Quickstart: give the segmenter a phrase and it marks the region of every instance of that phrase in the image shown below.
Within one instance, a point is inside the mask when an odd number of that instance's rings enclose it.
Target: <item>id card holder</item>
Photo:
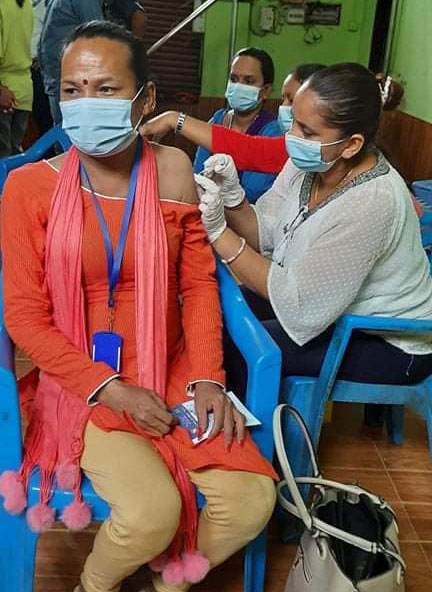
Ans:
[[[121,353],[123,338],[118,334],[110,332],[98,332],[93,335],[92,344],[92,359],[96,362],[103,362],[110,366],[115,372],[120,372],[121,357]]]

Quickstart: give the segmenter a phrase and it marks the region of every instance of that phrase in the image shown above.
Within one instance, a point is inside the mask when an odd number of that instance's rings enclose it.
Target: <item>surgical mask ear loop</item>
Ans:
[[[139,128],[145,115],[141,114],[136,125],[134,126],[133,131],[136,134]],[[131,101],[131,104],[138,98],[140,94],[143,90],[146,85],[143,84],[139,89]]]

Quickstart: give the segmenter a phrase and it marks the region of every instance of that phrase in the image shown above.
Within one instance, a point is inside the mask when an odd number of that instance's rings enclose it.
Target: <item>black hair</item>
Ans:
[[[94,20],[77,26],[66,40],[63,49],[62,56],[67,47],[72,43],[79,39],[86,39],[103,38],[120,42],[126,45],[129,49],[131,58],[130,59],[131,68],[135,75],[137,83],[137,90],[146,85],[149,79],[149,70],[146,49],[141,39],[129,31],[121,25],[110,21],[100,20]]]
[[[25,0],[16,0],[17,5],[18,5],[21,9],[23,5],[25,1]]]
[[[326,67],[325,65],[317,63],[309,63],[303,64],[298,66],[288,73],[291,75],[301,84],[304,82],[313,74]]]
[[[275,75],[274,66],[273,61],[270,55],[265,51],[261,49],[254,47],[248,47],[239,50],[234,56],[232,61],[239,57],[249,56],[254,58],[260,62],[262,74],[263,76],[264,84],[273,84]]]
[[[363,135],[365,141],[364,148],[369,147],[373,142],[379,126],[382,104],[380,87],[375,75],[363,66],[357,63],[340,63],[320,70],[311,76],[304,85],[318,94],[323,116],[328,126],[340,130],[342,139],[357,133]]]

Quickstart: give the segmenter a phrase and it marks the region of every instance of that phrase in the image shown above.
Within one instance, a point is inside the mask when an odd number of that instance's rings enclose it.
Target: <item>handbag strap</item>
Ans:
[[[312,515],[306,505],[298,487],[298,483],[305,484],[311,484],[321,488],[329,487],[357,495],[363,494],[368,496],[372,502],[383,508],[389,509],[393,512],[386,502],[377,496],[356,485],[347,485],[322,478],[318,471],[318,464],[316,460],[316,455],[309,432],[299,413],[289,405],[281,404],[276,407],[273,416],[273,427],[275,446],[277,454],[285,479],[277,485],[279,502],[286,510],[303,521],[306,527],[312,534],[320,532],[336,538],[370,553],[376,554],[380,552],[388,554],[398,561],[404,571],[407,567],[399,554],[377,543],[349,533],[330,524]],[[311,456],[313,467],[318,472],[317,476],[295,478],[287,457],[283,441],[281,421],[284,409],[296,419],[300,425],[305,436]],[[288,501],[283,493],[284,487],[288,487],[293,502]]]

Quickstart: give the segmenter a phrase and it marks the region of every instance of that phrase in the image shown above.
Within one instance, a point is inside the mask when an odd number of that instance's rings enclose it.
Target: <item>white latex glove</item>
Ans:
[[[208,158],[204,163],[203,175],[211,179],[217,184],[220,189],[220,193],[225,207],[232,208],[238,206],[245,198],[245,192],[240,183],[235,165],[231,156],[224,154],[215,154]]]
[[[212,180],[201,175],[194,174],[194,176],[197,187],[200,203],[199,208],[201,212],[201,219],[208,235],[209,242],[212,243],[224,232],[227,226],[224,210],[224,203],[220,194],[219,187]]]

